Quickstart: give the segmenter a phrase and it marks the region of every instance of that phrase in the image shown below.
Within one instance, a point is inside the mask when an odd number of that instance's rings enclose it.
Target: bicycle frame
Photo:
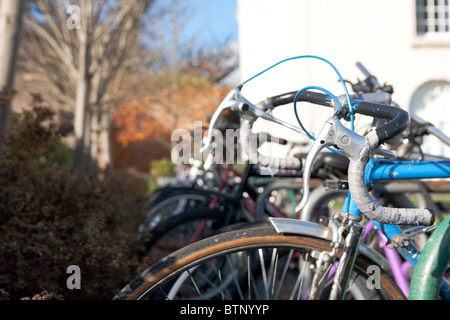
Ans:
[[[230,196],[232,197],[242,195],[246,190],[244,189],[250,185],[248,181],[251,176],[258,176],[255,171],[252,165],[247,164],[245,171],[242,173],[235,169],[233,164],[227,164],[224,169],[220,177],[219,183],[217,188],[217,192],[211,194],[211,199],[207,207],[211,209],[214,208],[220,200],[220,198],[217,193],[225,193],[225,189],[229,180],[231,175],[235,176],[241,179],[240,187]],[[286,218],[289,216],[276,206],[268,201],[269,194],[265,193],[256,197],[256,201],[251,199],[251,197],[248,198],[242,197],[244,208],[254,217],[255,221],[262,221],[265,210],[269,211],[271,216]],[[201,222],[194,234],[188,242],[191,243],[198,241],[206,226],[206,222]],[[284,180],[283,185],[276,188],[271,187],[270,191],[285,188]],[[293,186],[289,184],[290,188],[295,189],[300,188],[296,182]],[[290,172],[285,175],[290,178],[294,173]]]
[[[366,168],[366,184],[376,181],[387,181],[409,179],[440,178],[450,178],[450,161],[405,161],[377,160],[371,159]],[[419,259],[420,253],[416,246],[410,241],[398,243],[398,239],[406,233],[399,226],[395,225],[381,224],[370,219],[369,227],[373,225],[391,242],[397,242],[397,251],[411,266],[415,267]],[[398,284],[403,282],[402,289],[406,295],[409,288],[408,284],[404,284],[404,279],[401,279],[404,268],[396,257],[388,254],[387,256],[394,274],[399,279]],[[346,203],[343,207],[343,211],[348,213],[355,220],[359,220],[362,214],[353,202],[349,193]],[[446,300],[450,300],[450,285],[444,278],[441,288],[441,297]]]
[[[441,291],[441,297],[443,289],[439,290],[442,279],[445,275],[450,259],[450,251],[448,247],[450,240],[450,216],[442,221],[430,237],[425,246],[421,254],[423,258],[419,259],[418,263],[415,268],[413,276],[411,280],[411,291],[409,297],[410,300],[437,300],[439,297],[439,291]]]
[[[393,132],[399,128],[391,125],[390,130],[380,130],[381,134],[377,131],[370,132],[370,143],[361,136],[343,128],[339,121],[342,115],[338,109],[334,116],[328,120],[316,138],[317,143],[313,145],[308,156],[304,171],[310,175],[313,160],[316,154],[324,148],[334,146],[348,158],[358,161],[358,166],[351,167],[359,173],[363,173],[361,164],[367,160],[367,156],[373,152],[390,157],[392,153],[381,148],[375,149],[386,138],[388,133]],[[346,290],[350,273],[352,269],[358,246],[365,227],[358,223],[363,217],[348,191],[348,197],[343,209],[344,214],[334,216],[329,223],[328,227],[333,230],[335,249],[344,241],[342,254],[335,272],[335,277],[330,297],[332,299],[339,299]],[[396,161],[379,161],[371,160],[366,167],[366,182],[376,181],[406,179],[450,178],[450,161],[442,162]],[[285,123],[276,121],[263,111],[255,107],[241,96],[240,87],[231,93],[218,109],[221,113],[225,108],[235,108],[247,122],[246,131],[256,119],[260,117],[287,127]],[[415,266],[419,256],[419,251],[411,241],[406,242],[407,236],[399,226],[382,224],[372,220],[370,221],[386,236],[388,240],[396,244],[399,252],[408,262]],[[331,261],[337,257],[334,248],[331,254],[323,253],[318,257],[316,271],[313,282],[311,299],[318,297],[315,292],[321,290],[327,269],[331,266]],[[374,217],[371,207],[377,205],[358,181],[359,190],[358,204],[362,198],[367,207],[363,208],[367,216]],[[422,216],[421,210],[405,210],[418,215],[412,215],[410,220],[405,219],[396,221],[415,223],[420,218],[425,217],[427,226],[434,219],[431,210],[422,210],[427,213]],[[304,207],[309,197],[309,180],[304,177],[303,198],[296,208],[298,212]],[[398,214],[395,210],[384,211],[384,218],[380,221],[393,221],[392,217],[399,218]],[[294,108],[298,95],[307,89],[322,89],[316,87],[307,87],[298,92],[294,98]],[[327,91],[323,90],[335,103],[335,108],[340,105],[336,98]],[[313,102],[332,107],[332,103],[324,103],[322,99]],[[393,115],[400,115],[401,112],[390,111]],[[347,92],[347,100],[350,105],[350,99]],[[344,230],[348,231],[344,237]],[[221,115],[216,111],[216,116]],[[449,285],[444,282],[444,287]],[[235,94],[234,99],[231,94]]]

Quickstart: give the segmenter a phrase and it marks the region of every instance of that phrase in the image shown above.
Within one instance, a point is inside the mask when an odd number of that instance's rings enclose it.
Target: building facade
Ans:
[[[240,72],[243,82],[262,70],[282,60],[295,56],[314,55],[327,59],[337,68],[344,79],[353,82],[365,78],[356,66],[356,62],[360,62],[382,83],[391,84],[394,88],[393,100],[406,110],[432,123],[450,136],[450,55],[449,0],[250,0],[238,0],[237,18],[239,27]],[[335,73],[329,65],[319,60],[307,58],[286,62],[249,82],[243,89],[244,95],[252,101],[258,102],[268,96],[299,89],[312,85],[322,87],[337,95],[343,94],[344,90]],[[332,114],[331,110],[299,103],[297,107],[302,123],[310,132],[318,132],[325,119]],[[423,151],[450,156],[450,148],[428,137]],[[292,105],[278,111],[277,115],[293,123],[297,123]],[[284,136],[299,140],[305,139],[287,130],[276,128],[277,132]],[[266,128],[267,124],[261,124],[260,128]],[[362,121],[361,127],[367,124]]]

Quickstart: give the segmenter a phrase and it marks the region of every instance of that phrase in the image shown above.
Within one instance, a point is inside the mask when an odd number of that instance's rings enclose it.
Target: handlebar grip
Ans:
[[[259,152],[255,135],[251,132],[252,128],[252,124],[245,120],[242,123],[240,131],[240,143],[242,148],[249,158],[250,163],[274,169],[293,170],[302,170],[302,162],[300,159],[292,157],[285,158],[284,156],[283,158],[268,156],[264,155]]]
[[[365,170],[368,157],[362,157],[360,160],[350,159],[349,167],[348,171],[349,187],[353,200],[362,213],[369,218],[379,222],[387,224],[410,225],[432,225],[434,222],[434,212],[429,209],[403,208],[394,208],[381,206],[368,192],[365,182]],[[392,138],[403,131],[409,123],[409,116],[407,112],[399,108],[395,107],[367,102],[360,102],[356,107],[357,113],[390,120],[389,122],[376,129],[371,131],[365,136],[367,150],[370,155],[384,142]]]
[[[435,216],[433,211],[430,209],[404,208],[399,208],[385,207],[379,204],[375,198],[371,195],[369,193],[365,185],[365,172],[366,162],[351,160],[349,165],[348,174],[349,187],[353,200],[361,212],[369,218],[378,222],[386,224],[409,225],[423,225],[428,226],[433,224]]]
[[[295,97],[299,91],[294,91],[292,92],[286,93],[271,97],[270,97],[256,105],[259,108],[265,111],[276,108],[276,107],[294,102]],[[330,106],[331,101],[328,95],[321,93],[306,90],[298,94],[297,101],[303,101],[325,106]]]
[[[375,118],[381,118],[390,120],[389,122],[375,129],[376,133],[378,137],[378,146],[387,141],[391,139],[405,130],[408,125],[409,121],[409,116],[407,112],[400,108],[387,105],[383,105],[375,103],[363,101],[356,106],[356,112],[360,114],[371,116]]]

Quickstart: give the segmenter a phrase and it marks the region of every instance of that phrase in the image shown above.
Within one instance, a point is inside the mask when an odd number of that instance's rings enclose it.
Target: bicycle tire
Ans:
[[[229,259],[241,256],[244,257],[243,250],[257,250],[261,252],[271,247],[280,249],[280,253],[284,248],[293,252],[304,250],[304,254],[331,250],[330,241],[303,235],[296,235],[278,234],[271,224],[263,223],[255,227],[224,233],[196,242],[177,251],[155,264],[135,278],[116,295],[113,299],[141,299],[148,295],[152,295],[151,299],[167,299],[167,291],[176,287],[177,276],[189,274],[192,279],[193,272],[201,269],[203,265],[216,259],[225,259],[229,262],[227,255],[235,255]],[[380,267],[379,282],[380,287],[376,294],[380,294],[379,298],[399,300],[406,298],[392,280]],[[362,255],[357,255],[354,270],[369,279],[370,275],[366,274],[367,268],[375,263]],[[192,298],[200,298],[190,291],[183,299]],[[217,288],[209,284],[212,280],[208,279],[201,285],[212,286],[212,293]],[[235,299],[244,297],[240,294],[238,298],[234,295],[226,296],[222,293],[221,298],[230,298]],[[202,298],[218,298],[207,291]],[[238,290],[241,279],[233,281]],[[251,292],[254,284],[250,284],[247,292]],[[302,270],[309,263],[306,257],[306,262],[302,266]],[[236,265],[233,270],[240,270]],[[250,298],[259,299],[249,294]],[[270,299],[264,295],[263,300]],[[200,278],[205,275],[199,272]],[[231,279],[227,284],[232,285]],[[298,288],[303,288],[301,283]],[[236,277],[233,273],[230,277]],[[276,266],[273,270],[278,270]],[[294,271],[300,274],[298,270]],[[230,291],[231,287],[226,289]]]
[[[172,216],[177,215],[189,209],[196,209],[207,208],[209,204],[215,195],[215,194],[206,190],[187,188],[174,188],[167,191],[167,193],[159,197],[157,201],[153,202],[151,207],[145,209],[144,217],[144,222],[139,225],[139,233],[144,235],[154,229],[158,224]],[[225,196],[219,195],[219,200],[214,207],[226,210],[234,204],[230,201],[225,201]]]
[[[144,251],[140,254],[147,257],[152,261],[158,261],[173,252],[191,243],[199,240],[211,235],[218,230],[224,227],[229,220],[227,213],[217,209],[201,209],[197,210],[188,210],[180,214],[170,217],[163,221],[151,231],[149,240],[144,245]]]

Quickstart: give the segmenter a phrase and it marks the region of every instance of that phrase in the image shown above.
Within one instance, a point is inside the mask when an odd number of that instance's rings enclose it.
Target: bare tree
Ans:
[[[214,83],[219,83],[236,70],[238,69],[239,65],[237,49],[234,47],[234,43],[226,41],[211,48],[212,47],[203,46],[196,50],[194,50],[188,53],[189,57],[185,60],[185,64],[183,65],[183,69],[199,75],[208,79]]]
[[[22,1],[20,0],[15,1],[1,0],[0,3],[0,93],[13,89],[17,50],[19,42],[20,27],[22,20]],[[9,102],[8,104],[0,107],[0,136],[4,137],[0,141],[0,151],[2,148],[4,139],[7,139],[9,128],[9,120],[11,112],[11,106]]]
[[[138,37],[142,24],[142,18],[154,0],[80,0],[77,6],[72,5],[68,0],[36,0],[29,4],[28,11],[25,17],[25,43],[22,48],[27,57],[24,61],[25,69],[43,76],[50,85],[50,90],[60,103],[65,103],[73,106],[76,143],[74,164],[75,168],[85,171],[97,165],[99,156],[101,156],[103,165],[106,169],[110,164],[109,151],[109,132],[111,112],[110,105],[122,79],[129,67],[139,62],[138,55]]]
[[[198,43],[197,34],[187,35],[184,31],[186,26],[196,11],[188,0],[165,0],[163,5],[159,7],[160,13],[160,18],[153,21],[151,33],[155,34],[154,39],[153,54],[159,53],[159,60],[157,76],[165,86],[161,87],[158,93],[153,94],[153,98],[148,107],[153,116],[166,124],[171,133],[178,128],[186,114],[194,114],[195,110],[186,110],[189,103],[184,96],[187,88],[194,89],[186,82],[194,77],[205,80],[210,84],[215,85],[232,72],[238,68],[237,52],[231,47],[229,42],[208,46],[204,43]],[[198,108],[203,108],[200,104]]]

